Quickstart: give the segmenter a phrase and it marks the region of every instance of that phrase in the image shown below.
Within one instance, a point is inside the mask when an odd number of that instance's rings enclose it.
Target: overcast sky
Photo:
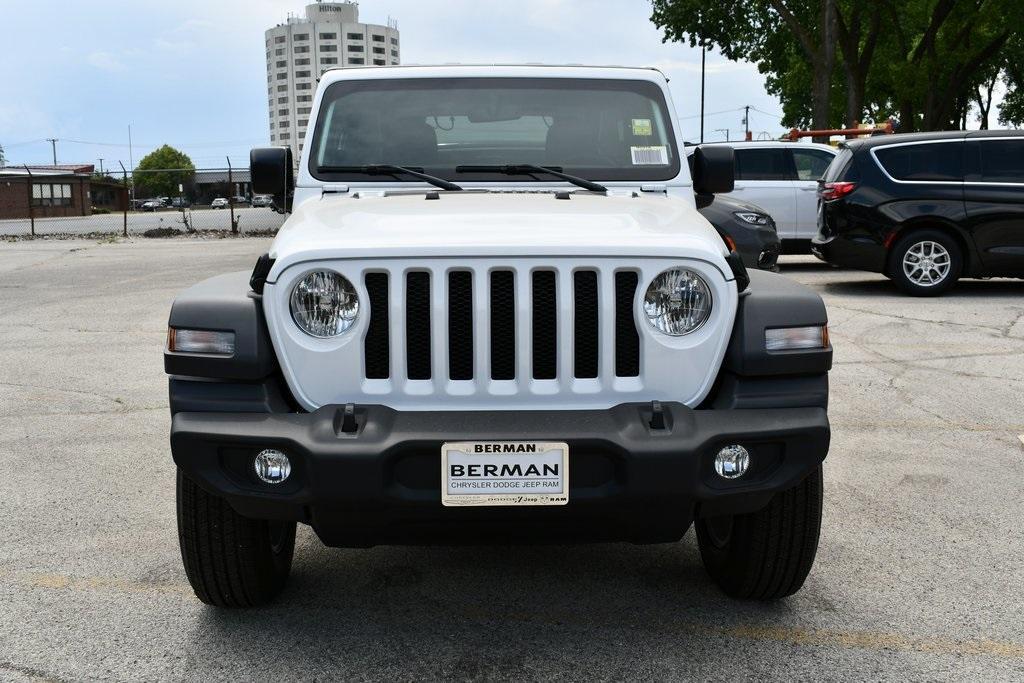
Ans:
[[[303,3],[277,0],[95,0],[88,2],[45,0],[0,0],[0,52],[3,62],[0,107],[0,139],[9,163],[51,163],[51,146],[44,138],[57,138],[58,163],[93,163],[116,169],[118,160],[129,166],[128,128],[131,124],[134,161],[164,142],[187,152],[197,166],[224,166],[226,154],[238,165],[248,165],[248,149],[268,142],[264,31],[304,7]],[[403,63],[500,62],[586,63],[660,67],[668,76],[686,139],[698,139],[700,51],[680,44],[662,44],[660,32],[651,24],[649,0],[363,0],[360,4],[360,21],[384,24],[390,16],[400,24]],[[729,128],[733,139],[742,133],[742,105],[752,105],[751,130],[781,134],[779,102],[764,92],[764,80],[754,65],[730,62],[709,53],[706,139],[724,139],[715,129]]]

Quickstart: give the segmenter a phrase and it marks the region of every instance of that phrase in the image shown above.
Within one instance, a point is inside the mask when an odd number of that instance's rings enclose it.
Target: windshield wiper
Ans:
[[[375,165],[351,166],[337,166],[325,165],[316,167],[319,173],[360,173],[368,175],[408,175],[419,179],[439,188],[450,191],[460,191],[464,189],[456,184],[435,176],[424,173],[422,168],[412,168],[400,166],[383,164],[373,164]]]
[[[541,173],[559,178],[577,186],[594,192],[607,193],[607,188],[595,182],[573,175],[563,173],[561,167],[547,167],[529,164],[515,164],[513,165],[462,165],[455,168],[457,173],[498,173],[506,175],[530,175]]]

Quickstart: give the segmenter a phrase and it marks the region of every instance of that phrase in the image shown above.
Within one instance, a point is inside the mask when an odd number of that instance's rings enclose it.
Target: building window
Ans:
[[[288,86],[286,85],[281,85],[277,86],[277,91],[280,92],[287,92],[288,90]]]
[[[274,42],[277,44],[281,44],[286,42],[286,37],[284,36],[279,36],[275,37]]]
[[[360,58],[349,58],[347,62],[351,65],[360,65],[364,64],[364,59]]]
[[[309,51],[309,46],[296,46],[293,51],[297,54],[304,53],[308,53]]]
[[[323,57],[319,60],[321,64],[337,64],[339,60],[335,57]]]
[[[281,60],[276,62],[276,67],[279,68],[286,68],[287,66],[287,60]]]
[[[269,125],[269,127],[272,131],[275,127],[275,124],[272,120]]]
[[[337,50],[337,46],[335,45],[322,45],[319,49],[323,52],[336,52]]]
[[[287,73],[278,73],[276,77],[278,81],[279,80],[283,80],[287,79]]]
[[[392,49],[391,52],[391,56],[397,58],[398,58],[399,54],[398,55],[398,50]]]
[[[289,128],[290,126],[290,121],[286,120],[280,122],[279,127],[282,128]]]
[[[311,84],[309,83],[299,83],[295,85],[296,90],[310,90],[311,88]]]
[[[295,73],[295,77],[298,78],[306,78],[310,77],[311,73],[311,72],[307,70],[302,70],[304,71],[296,71]]]
[[[70,206],[72,203],[72,188],[71,184],[33,184],[33,189],[32,206]]]
[[[337,40],[337,33],[326,33],[322,32],[318,35],[320,40]]]
[[[284,48],[277,48],[275,51],[275,55],[278,56],[282,56],[286,53]]]
[[[303,41],[308,40],[309,36],[309,34],[308,34],[302,33],[304,34],[295,34],[293,37],[294,40],[299,41]]]
[[[272,134],[270,136],[270,141],[273,142],[275,141],[275,136],[276,135]]]
[[[279,109],[278,111],[278,115],[281,116],[287,116],[288,112],[288,109]]]
[[[386,63],[384,59],[374,59],[373,62],[374,65],[381,66],[385,65]]]
[[[307,115],[311,113],[311,107],[303,107],[297,109],[297,113],[300,115]]]
[[[385,37],[382,35],[373,34],[372,39],[375,42],[385,42]]]
[[[347,45],[347,52],[355,52],[360,53],[364,52],[364,47],[360,45]]]
[[[390,40],[391,44],[395,46],[398,46],[398,39],[393,37]]]
[[[297,125],[301,128],[305,128],[308,124],[308,120],[299,120]]]
[[[289,101],[287,97],[280,97],[276,100],[278,104],[288,104],[288,100]]]
[[[386,52],[385,48],[381,47],[375,47],[377,46],[373,47],[373,52],[376,54],[380,54],[382,55],[386,53]]]
[[[309,65],[310,63],[310,59],[308,58],[297,58],[294,62],[296,66],[302,66]]]
[[[350,40],[362,40],[363,38],[363,34],[357,33],[348,33],[346,37]]]
[[[311,97],[310,95],[300,95],[296,97],[296,101],[299,102],[310,102],[312,98]]]
[[[280,140],[289,140],[291,136],[290,137],[290,133],[281,133],[279,137]]]

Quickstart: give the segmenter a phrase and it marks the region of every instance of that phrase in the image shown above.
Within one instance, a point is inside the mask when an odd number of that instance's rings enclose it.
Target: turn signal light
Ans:
[[[767,351],[778,351],[801,350],[827,348],[829,344],[829,337],[827,325],[785,328],[770,328],[765,330],[765,343]]]
[[[853,192],[856,187],[856,183],[848,182],[828,182],[823,184],[819,192],[820,198],[825,201],[832,201],[843,197]]]
[[[168,328],[167,344],[168,350],[172,352],[220,355],[233,355],[235,348],[235,332],[184,329]]]

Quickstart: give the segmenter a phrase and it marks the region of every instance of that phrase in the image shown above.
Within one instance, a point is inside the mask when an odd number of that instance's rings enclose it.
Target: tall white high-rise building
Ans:
[[[358,3],[351,1],[338,2],[318,2],[306,6],[304,16],[289,16],[286,22],[266,30],[267,86],[269,114],[270,141],[272,145],[290,146],[297,162],[302,148],[318,77],[329,68],[395,65],[400,63],[399,33],[396,22],[390,19],[386,25],[358,23]]]

